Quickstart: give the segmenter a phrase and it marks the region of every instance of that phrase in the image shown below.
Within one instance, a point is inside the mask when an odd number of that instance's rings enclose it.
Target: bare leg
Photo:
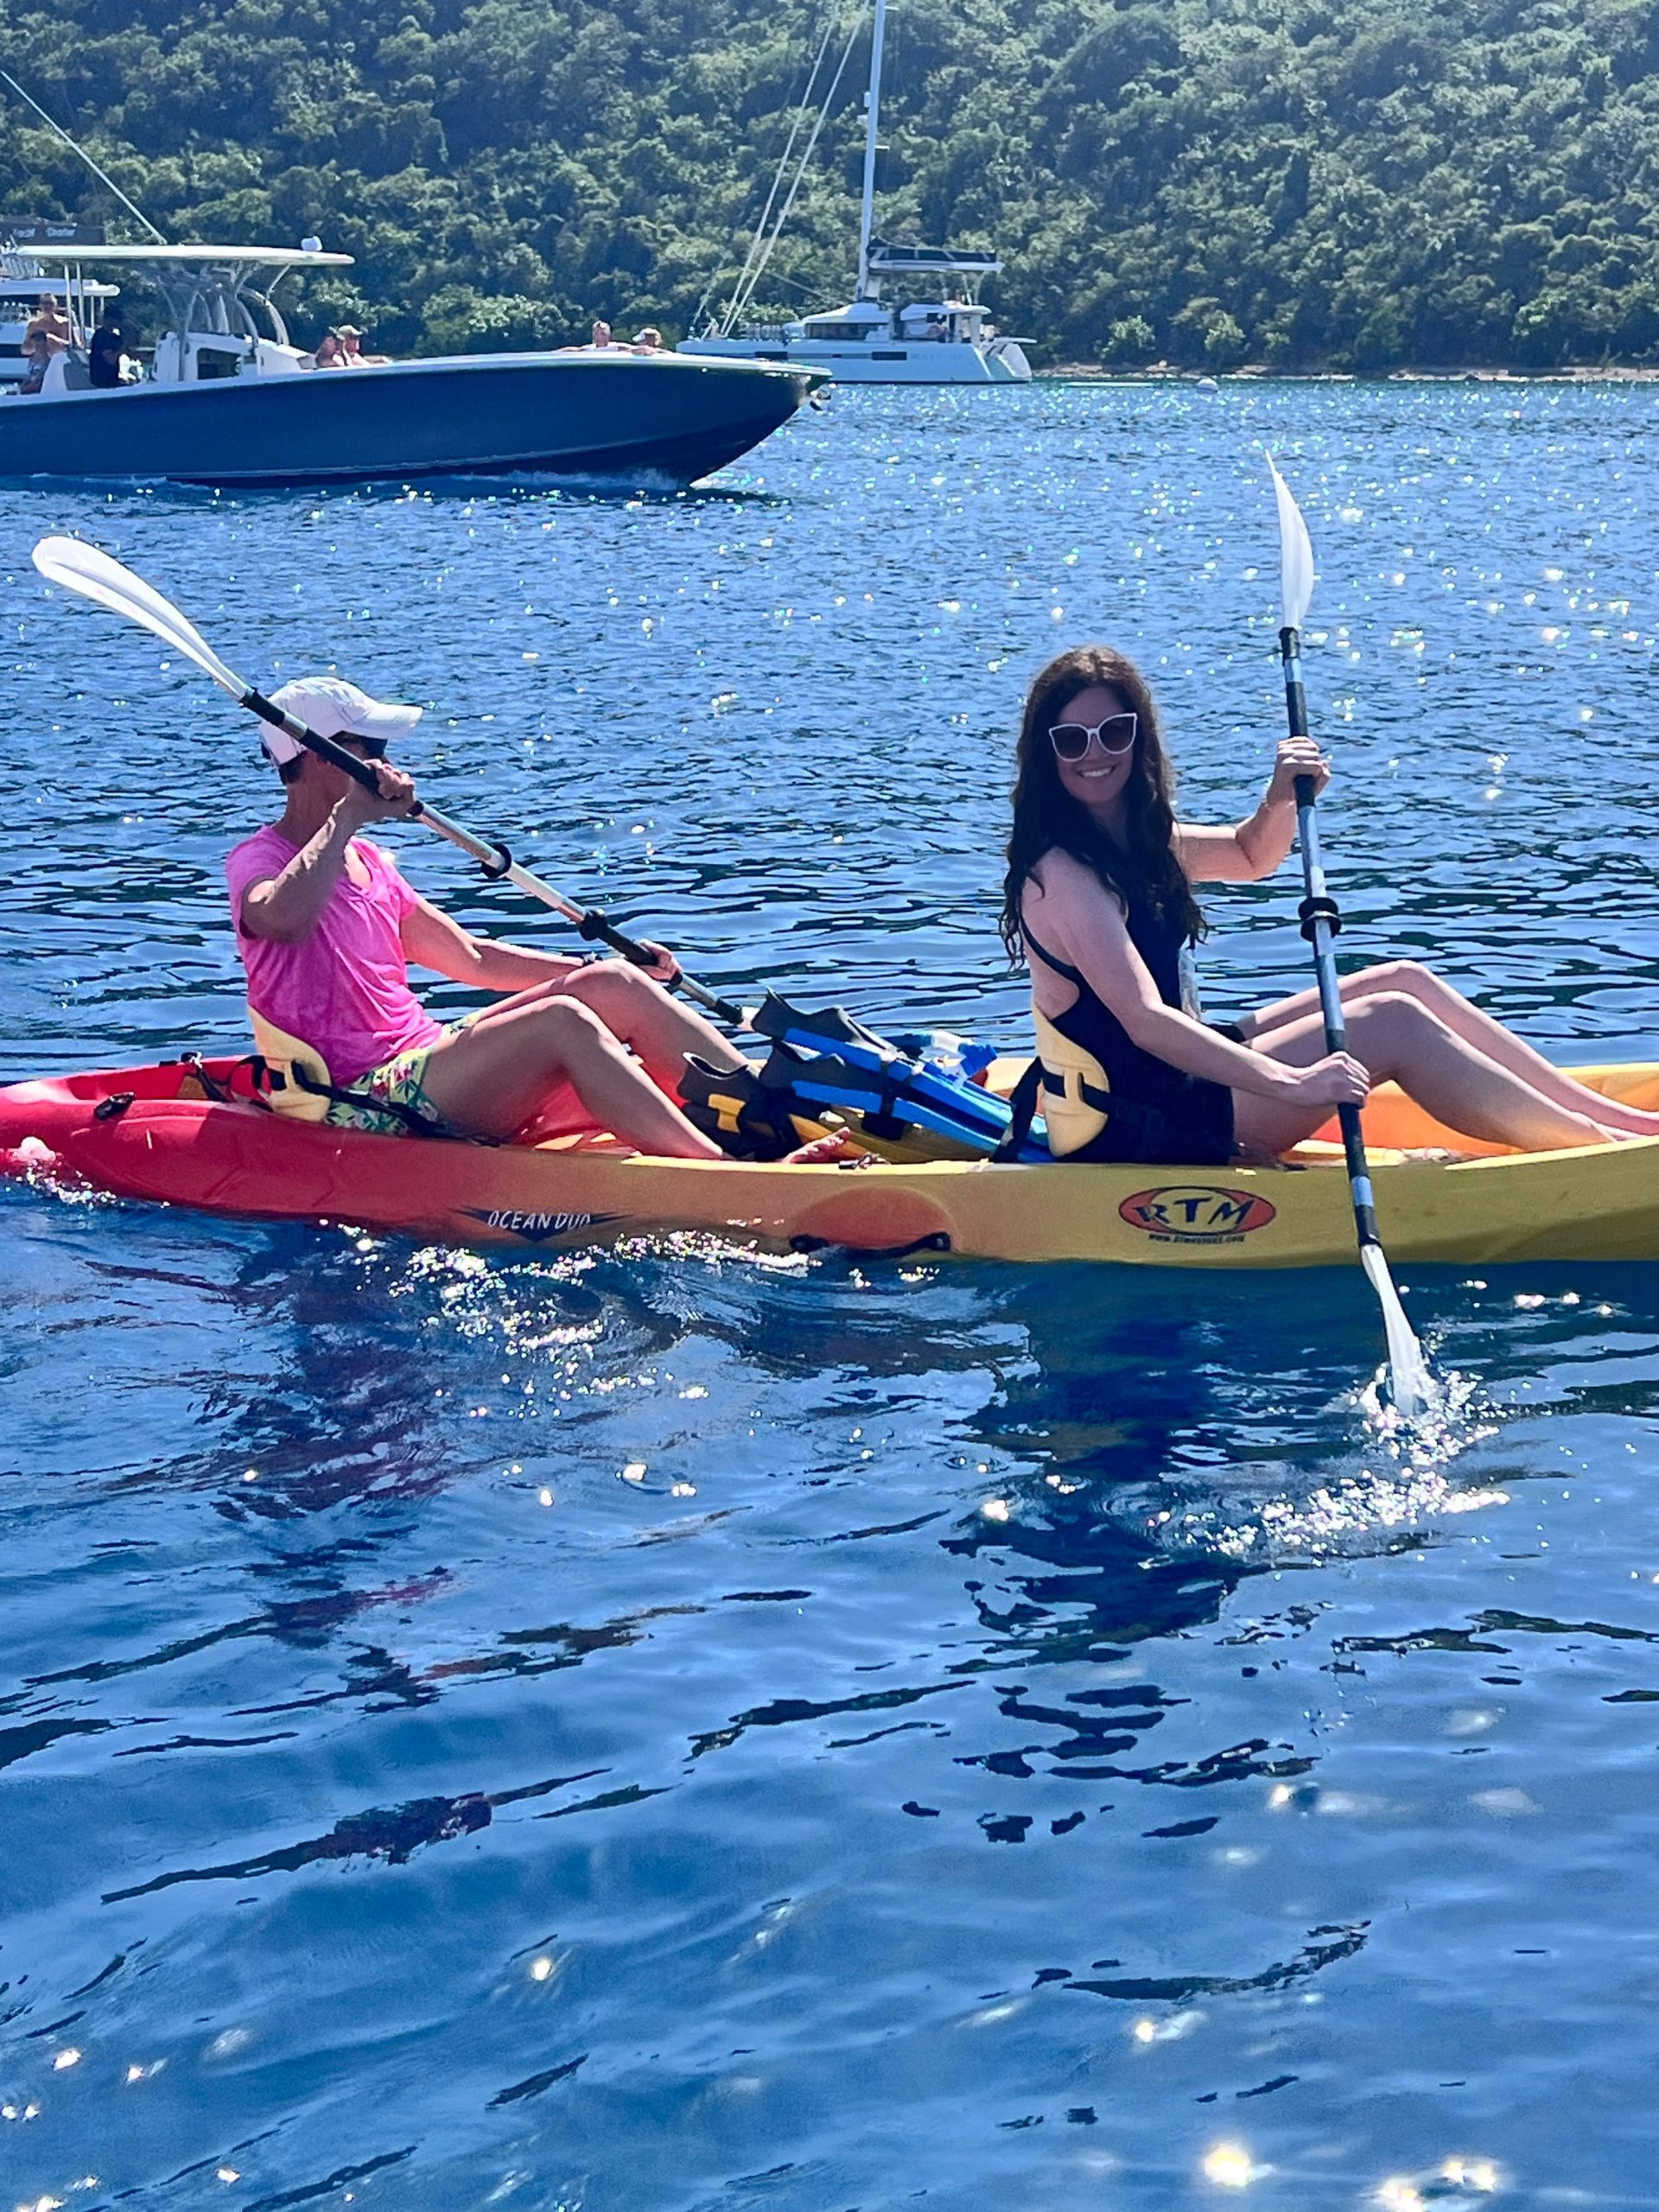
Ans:
[[[744,1056],[702,1016],[627,962],[607,960],[582,968],[563,982],[537,985],[492,1006],[470,1026],[478,1031],[508,1015],[559,999],[572,999],[593,1011],[613,1034],[631,1048],[661,1089],[677,1094],[687,1053],[694,1053],[724,1071],[741,1067]]]
[[[567,1081],[595,1123],[644,1153],[664,1157],[714,1160],[724,1158],[718,1145],[697,1130],[596,1014],[565,993],[541,995],[523,993],[517,1007],[504,1007],[432,1048],[423,1086],[435,1111],[455,1128],[480,1135],[507,1138],[528,1122],[555,1084]]]
[[[510,1137],[530,1121],[556,1084],[568,1084],[593,1122],[643,1153],[660,1157],[724,1160],[721,1147],[694,1127],[667,1093],[677,1083],[686,1048],[703,1052],[728,1070],[741,1064],[741,1056],[705,1023],[671,1001],[647,978],[638,976],[638,988],[601,992],[639,1032],[658,1065],[652,1068],[630,1054],[627,1043],[570,989],[538,987],[517,995],[431,1049],[423,1086],[436,1113],[457,1129],[485,1136]],[[786,1164],[867,1164],[842,1133],[836,1131],[787,1154]],[[585,969],[584,978],[603,977],[612,963]]]
[[[1480,1140],[1537,1151],[1604,1142],[1608,1133],[1599,1120],[1564,1108],[1460,1036],[1413,996],[1391,991],[1344,1003],[1350,1051],[1368,1068],[1375,1082],[1392,1080],[1443,1124]],[[1241,1143],[1278,1153],[1311,1135],[1329,1117],[1329,1109],[1235,1090],[1236,1129]],[[1306,1066],[1325,1055],[1323,1023],[1317,1011],[1275,1029],[1252,1047],[1288,1065]]]
[[[1340,992],[1344,1007],[1362,998],[1393,992],[1415,999],[1446,1027],[1489,1060],[1522,1079],[1531,1089],[1569,1113],[1589,1116],[1602,1125],[1646,1135],[1659,1135],[1659,1114],[1648,1113],[1605,1097],[1573,1079],[1428,969],[1411,961],[1381,963],[1341,979]],[[1317,990],[1310,989],[1263,1008],[1252,1020],[1249,1041],[1258,1049],[1270,1050],[1274,1033],[1320,1010]]]

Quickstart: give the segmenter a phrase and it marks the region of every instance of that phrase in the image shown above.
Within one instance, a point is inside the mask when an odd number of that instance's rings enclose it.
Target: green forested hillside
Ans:
[[[1659,359],[1659,9],[1643,0],[892,0],[884,118],[882,228],[887,236],[998,245],[1009,266],[989,293],[1004,327],[1040,340],[1037,359],[1357,367]],[[307,288],[302,330],[352,312],[396,352],[570,339],[594,314],[685,329],[711,277],[734,270],[766,191],[827,0],[0,0],[0,62],[78,135],[170,237],[285,241],[312,232],[359,257],[349,283]],[[780,313],[845,294],[853,251],[864,49],[859,48],[758,308]],[[105,191],[10,95],[0,92],[0,210],[105,220],[113,239],[137,235]]]

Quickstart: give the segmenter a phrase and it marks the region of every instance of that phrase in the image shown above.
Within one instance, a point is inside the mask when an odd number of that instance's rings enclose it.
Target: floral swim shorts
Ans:
[[[430,1056],[439,1045],[461,1033],[468,1023],[464,1020],[446,1026],[440,1038],[425,1046],[407,1049],[371,1070],[348,1086],[350,1098],[332,1101],[324,1117],[325,1124],[372,1134],[398,1135],[419,1134],[408,1119],[411,1114],[428,1125],[433,1136],[454,1135],[425,1093],[424,1080]]]

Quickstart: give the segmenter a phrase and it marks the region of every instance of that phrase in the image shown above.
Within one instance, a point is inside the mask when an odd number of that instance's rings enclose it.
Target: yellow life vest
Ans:
[[[313,1046],[287,1033],[259,1014],[250,1003],[247,1010],[257,1050],[265,1061],[269,1071],[268,1103],[275,1112],[304,1121],[319,1122],[326,1117],[332,1100],[296,1080],[296,1072],[326,1090],[332,1084],[330,1071],[321,1054]]]
[[[1038,1056],[1044,1073],[1042,1106],[1052,1155],[1063,1159],[1089,1145],[1106,1129],[1109,1116],[1103,1106],[1091,1103],[1090,1097],[1109,1099],[1110,1081],[1096,1056],[1064,1035],[1034,1002],[1033,1007]]]

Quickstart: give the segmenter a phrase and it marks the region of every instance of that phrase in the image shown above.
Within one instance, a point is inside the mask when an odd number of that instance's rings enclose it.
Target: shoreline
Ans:
[[[1400,368],[1384,372],[1369,372],[1332,369],[1287,370],[1254,365],[1222,372],[1173,366],[1162,362],[1131,369],[1111,369],[1087,363],[1056,364],[1033,372],[1033,380],[1105,384],[1184,383],[1248,384],[1260,382],[1332,382],[1355,384],[1471,383],[1514,385],[1659,382],[1659,366],[1570,366],[1529,371],[1503,368]]]

